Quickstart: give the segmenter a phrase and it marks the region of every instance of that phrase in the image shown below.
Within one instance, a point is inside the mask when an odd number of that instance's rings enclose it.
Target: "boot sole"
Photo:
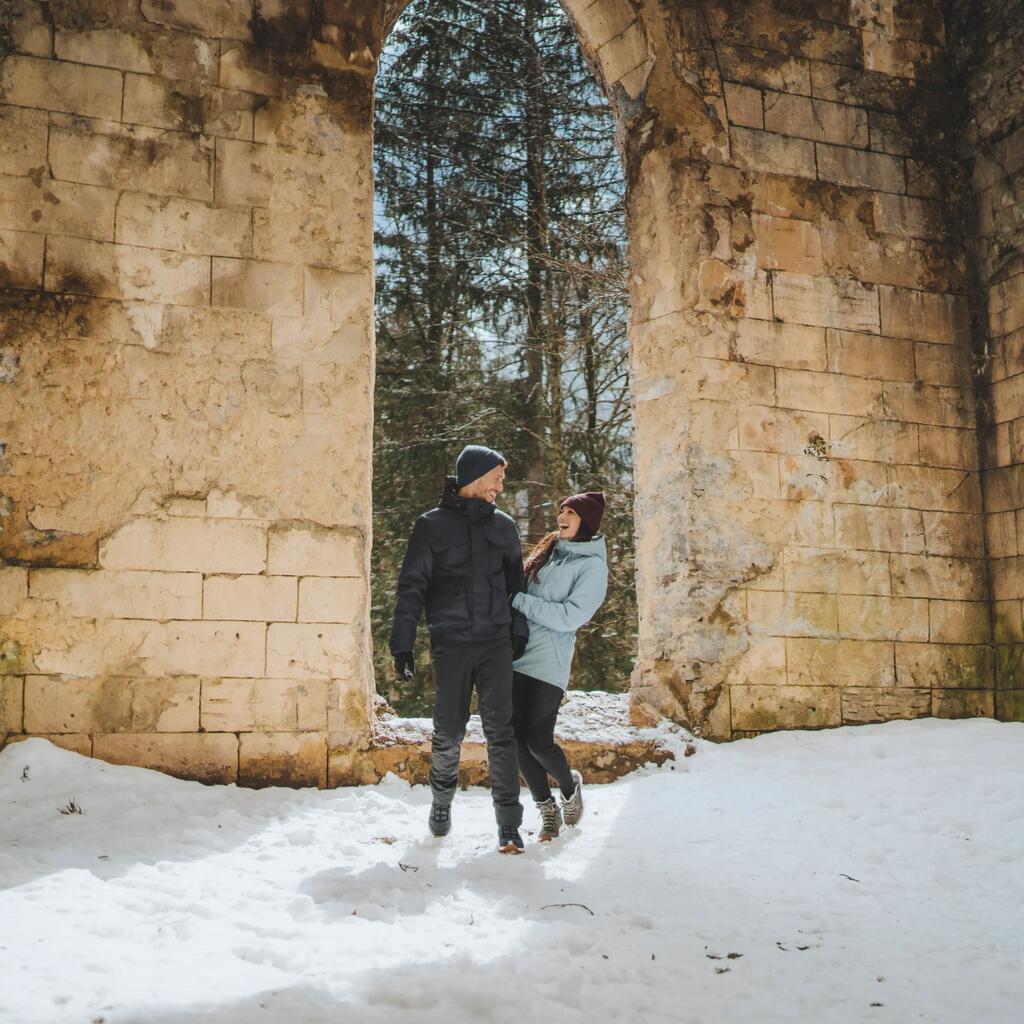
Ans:
[[[507,854],[518,855],[523,853],[524,851],[516,846],[514,843],[510,843],[503,846],[498,846],[498,852],[502,854]]]

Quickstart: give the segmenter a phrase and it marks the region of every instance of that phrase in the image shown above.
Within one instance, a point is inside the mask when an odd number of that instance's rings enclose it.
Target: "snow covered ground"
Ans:
[[[1024,725],[926,720],[814,733],[777,734],[723,746],[700,743],[697,756],[590,789],[583,827],[544,848],[530,840],[522,858],[496,855],[489,798],[482,790],[458,794],[452,834],[442,842],[424,837],[429,793],[391,778],[378,786],[330,792],[212,788],[82,758],[37,739],[9,746],[0,755],[0,1017],[4,1024],[118,1024],[364,1022],[602,1021],[737,1024],[775,1022],[1020,1022],[1024,1016]],[[83,813],[61,813],[72,799]]]

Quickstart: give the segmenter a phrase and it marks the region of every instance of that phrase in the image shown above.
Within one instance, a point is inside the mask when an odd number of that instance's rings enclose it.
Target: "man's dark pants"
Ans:
[[[483,642],[453,643],[438,639],[431,641],[435,688],[432,746],[432,765],[429,778],[434,802],[450,806],[457,786],[461,745],[469,719],[472,690],[476,686],[480,716],[487,745],[492,799],[498,825],[520,825],[522,820],[517,746],[512,723],[512,646],[508,638]]]

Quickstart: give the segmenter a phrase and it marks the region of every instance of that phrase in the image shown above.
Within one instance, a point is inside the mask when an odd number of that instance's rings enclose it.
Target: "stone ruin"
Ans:
[[[614,114],[627,184],[640,635],[631,698],[635,726],[666,716],[711,739],[930,715],[1024,717],[1024,1],[986,0],[564,0]],[[404,2],[384,0],[6,0],[0,11],[0,738],[38,734],[83,753],[208,781],[332,786],[379,776],[368,624],[373,379],[372,130],[375,59]]]

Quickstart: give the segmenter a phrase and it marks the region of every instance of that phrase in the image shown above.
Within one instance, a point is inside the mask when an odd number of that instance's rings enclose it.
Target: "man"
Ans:
[[[520,540],[513,519],[495,508],[496,496],[502,492],[507,462],[500,453],[482,446],[468,445],[458,457],[455,477],[448,477],[439,506],[419,517],[414,527],[399,578],[390,648],[399,678],[412,679],[414,639],[421,611],[426,607],[435,689],[430,782],[433,800],[428,824],[434,836],[445,836],[450,828],[450,809],[457,784],[461,745],[469,718],[472,689],[476,686],[480,715],[487,744],[491,791],[499,832],[499,851],[506,853],[522,853],[517,747],[512,724],[512,661],[524,652],[529,633],[526,617],[511,607],[511,598],[523,589],[524,579]]]

